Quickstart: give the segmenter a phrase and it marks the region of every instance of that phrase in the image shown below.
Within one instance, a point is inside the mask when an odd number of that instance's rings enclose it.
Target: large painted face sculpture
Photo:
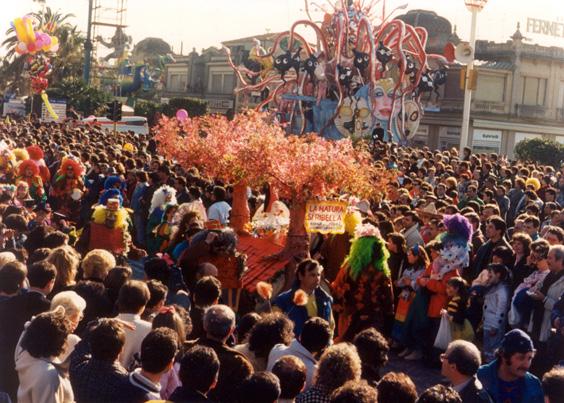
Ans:
[[[394,109],[397,110],[394,106],[394,100],[393,100],[395,88],[395,84],[392,78],[377,80],[373,91],[372,100],[373,113],[377,120],[385,121],[389,121],[392,113]],[[396,107],[398,101],[396,99]]]

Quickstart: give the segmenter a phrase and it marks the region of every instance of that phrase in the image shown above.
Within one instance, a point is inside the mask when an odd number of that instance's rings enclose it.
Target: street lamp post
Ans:
[[[83,79],[86,84],[89,84],[90,80],[91,62],[93,46],[92,39],[92,18],[93,4],[93,0],[89,0],[88,18],[87,27],[87,37],[84,46],[85,53],[84,58]]]
[[[488,0],[465,0],[465,5],[472,14],[471,27],[470,40],[469,44],[471,48],[471,60],[468,62],[466,72],[465,89],[462,124],[460,140],[460,156],[463,156],[463,150],[468,144],[469,130],[470,114],[471,110],[472,90],[469,85],[470,77],[472,76],[472,72],[474,65],[476,34],[477,15],[485,6]]]

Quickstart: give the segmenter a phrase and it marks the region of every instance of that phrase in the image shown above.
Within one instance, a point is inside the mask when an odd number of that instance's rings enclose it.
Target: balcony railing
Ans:
[[[516,108],[515,112],[518,117],[527,118],[545,118],[546,116],[547,110],[544,106],[532,105],[516,104],[515,107]]]
[[[497,114],[505,114],[505,104],[498,102],[484,101],[474,100],[472,106],[472,110],[474,111],[490,113]]]

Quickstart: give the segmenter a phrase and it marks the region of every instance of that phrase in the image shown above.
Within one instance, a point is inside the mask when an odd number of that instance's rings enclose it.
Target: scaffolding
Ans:
[[[98,48],[100,44],[96,38],[101,37],[112,37],[117,29],[123,30],[127,27],[126,22],[127,0],[94,0],[92,15],[92,37],[94,41],[93,52],[93,57],[97,59],[98,53]]]
[[[127,10],[127,0],[89,0],[89,10],[87,39],[85,65],[85,81],[89,82],[92,77],[93,85],[99,85],[102,72],[106,69],[98,63],[98,58],[100,51],[100,46],[106,46],[112,52],[110,44],[120,35],[125,35],[124,31],[127,26],[126,18]],[[123,55],[115,58],[120,62]],[[118,51],[119,47],[113,51]]]

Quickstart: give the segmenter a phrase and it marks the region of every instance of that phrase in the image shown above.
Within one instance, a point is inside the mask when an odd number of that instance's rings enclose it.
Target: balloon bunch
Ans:
[[[318,6],[325,14],[320,24],[309,16],[308,0],[304,0],[308,19],[296,21],[289,30],[278,35],[267,52],[257,40],[247,59],[240,65],[234,65],[229,49],[224,48],[238,80],[236,91],[244,95],[243,100],[257,105],[256,110],[271,110],[290,133],[316,132],[325,137],[337,139],[342,137],[369,138],[379,131],[384,133],[384,139],[403,143],[415,135],[422,115],[421,95],[435,90],[446,81],[446,57],[426,53],[427,33],[424,28],[411,26],[398,19],[390,19],[390,14],[377,15],[376,6],[385,0],[362,1],[338,0],[328,1],[326,6]],[[306,41],[296,30],[303,26],[315,34],[314,40]]]
[[[39,94],[47,89],[49,82],[47,76],[51,74],[52,70],[52,66],[48,57],[42,54],[39,54],[34,57],[29,56],[27,60],[26,59],[26,64],[31,81],[31,86],[34,93]]]
[[[15,47],[15,52],[20,55],[29,54],[34,54],[38,52],[57,52],[59,48],[59,43],[58,38],[40,30],[36,30],[38,24],[36,19],[33,16],[27,15],[21,18],[16,18],[11,24],[15,31],[18,41]],[[52,24],[47,24],[43,29],[51,33],[53,28]]]
[[[15,31],[17,36],[18,42],[15,46],[15,52],[20,55],[28,55],[26,61],[26,70],[29,75],[31,83],[31,88],[34,94],[40,94],[43,101],[49,114],[54,120],[58,120],[59,118],[49,101],[46,91],[49,84],[48,76],[52,73],[52,66],[47,53],[56,53],[59,48],[59,43],[58,38],[52,35],[56,27],[55,23],[51,21],[45,23],[41,30],[37,29],[39,24],[36,18],[30,15],[27,15],[21,18],[16,18],[11,24]]]

